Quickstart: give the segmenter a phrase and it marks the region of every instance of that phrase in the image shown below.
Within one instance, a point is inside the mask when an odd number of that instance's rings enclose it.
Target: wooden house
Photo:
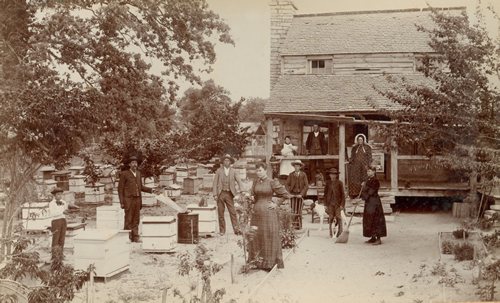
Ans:
[[[272,0],[271,5],[271,86],[270,98],[265,107],[266,127],[266,155],[268,159],[280,149],[286,136],[291,136],[293,144],[299,146],[298,155],[291,157],[300,159],[307,164],[310,160],[320,158],[324,160],[325,168],[336,167],[340,172],[340,179],[346,182],[346,160],[357,134],[365,134],[373,151],[373,161],[378,167],[378,176],[384,191],[401,196],[452,196],[465,193],[469,187],[460,178],[441,168],[432,167],[428,158],[414,146],[394,146],[389,150],[383,148],[388,139],[377,134],[375,124],[391,123],[390,119],[382,114],[382,110],[397,108],[395,104],[380,94],[377,89],[382,91],[390,87],[386,77],[389,73],[397,78],[403,76],[410,81],[425,81],[424,77],[415,70],[422,55],[434,52],[428,44],[429,38],[427,34],[417,30],[416,23],[427,27],[434,26],[428,9],[413,9],[296,15],[296,8],[291,0]],[[328,151],[327,155],[307,156],[305,152],[305,140],[313,124],[318,124],[328,140]],[[466,8],[446,8],[448,13],[459,14]]]

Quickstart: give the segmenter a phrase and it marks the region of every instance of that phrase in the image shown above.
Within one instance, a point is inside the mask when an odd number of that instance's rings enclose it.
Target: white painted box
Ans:
[[[174,173],[172,172],[165,172],[159,176],[159,182],[160,186],[164,186],[164,187],[172,185],[174,182]]]
[[[156,237],[169,236],[176,235],[177,231],[177,225],[176,218],[172,216],[144,216],[141,221],[142,227],[142,237]]]
[[[118,205],[113,205],[109,206],[101,206],[96,208],[96,229],[116,229],[120,230],[124,229],[124,210]]]
[[[217,225],[218,227],[217,221],[199,221],[198,224],[198,232],[201,233],[213,233],[217,232]]]
[[[187,206],[187,210],[194,214],[198,214],[198,233],[215,233],[217,230],[217,207],[214,205],[203,206],[199,206],[195,204],[190,204]]]
[[[46,217],[48,218],[34,219],[24,219],[22,220],[23,228],[28,231],[35,230],[45,230],[49,227],[51,226],[52,218],[53,217]]]
[[[103,203],[104,201],[105,196],[104,193],[100,194],[102,193],[91,194],[85,193],[85,202],[88,203]]]
[[[213,186],[213,182],[215,174],[206,174],[204,175],[203,176],[203,188],[212,188]]]
[[[85,194],[103,194],[105,193],[104,188],[104,184],[98,183],[94,183],[96,184],[92,186],[90,185],[86,185],[85,188]]]
[[[142,240],[142,249],[146,251],[168,251],[173,250],[176,246],[177,240],[177,236],[175,235],[171,235],[173,236],[165,237],[143,237]]]
[[[110,277],[129,268],[130,260],[129,232],[109,229],[88,229],[74,237],[74,269],[86,270],[90,264],[94,264],[97,277]]]
[[[69,178],[69,190],[73,192],[85,192],[85,176],[81,175],[75,175]]]

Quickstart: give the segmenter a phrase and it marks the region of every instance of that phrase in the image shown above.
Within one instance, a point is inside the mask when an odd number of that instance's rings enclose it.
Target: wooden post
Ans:
[[[234,284],[235,283],[234,274],[234,256],[235,255],[231,254],[231,259],[230,263],[231,262],[230,266],[231,274],[231,284]]]
[[[397,192],[398,190],[398,149],[396,144],[393,140],[393,142],[391,145],[391,191],[393,192]]]
[[[341,122],[339,124],[339,161],[338,159],[339,167],[339,178],[344,184],[345,185],[347,181],[345,178],[346,174],[345,169],[345,124]]]
[[[268,167],[267,171],[268,173],[268,177],[272,177],[272,168],[270,164],[270,157],[272,156],[273,146],[273,122],[272,118],[266,118],[266,135],[265,146],[266,162]]]

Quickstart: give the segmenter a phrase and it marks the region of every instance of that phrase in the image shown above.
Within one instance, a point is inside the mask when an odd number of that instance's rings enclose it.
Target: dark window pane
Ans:
[[[318,61],[316,60],[312,60],[312,68],[317,68],[318,66]]]
[[[325,68],[325,62],[326,61],[322,60],[317,61],[319,62],[319,68]]]

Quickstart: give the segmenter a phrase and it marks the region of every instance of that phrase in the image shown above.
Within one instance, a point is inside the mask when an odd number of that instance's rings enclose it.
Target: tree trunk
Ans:
[[[478,174],[475,170],[470,175],[469,183],[470,187],[470,190],[468,199],[471,204],[470,209],[471,209],[470,213],[470,217],[474,218],[477,216],[479,204],[479,201],[477,197],[478,184],[477,180]]]

